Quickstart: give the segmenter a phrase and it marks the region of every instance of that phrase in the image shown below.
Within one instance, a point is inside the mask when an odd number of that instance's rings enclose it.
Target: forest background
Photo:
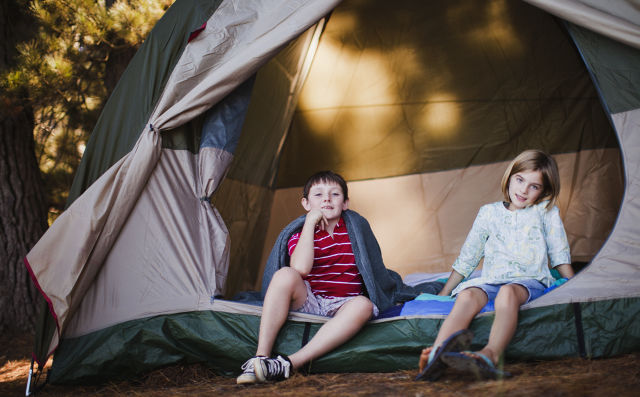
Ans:
[[[25,256],[66,205],[67,195],[87,141],[107,99],[133,56],[155,23],[175,0],[2,0],[0,6],[0,334],[32,333],[35,326],[39,296],[23,262]]]

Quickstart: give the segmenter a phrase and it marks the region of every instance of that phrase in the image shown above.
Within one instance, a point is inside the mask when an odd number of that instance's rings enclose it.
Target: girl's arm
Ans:
[[[438,294],[440,296],[449,296],[454,288],[464,279],[464,276],[454,270],[453,269],[448,279],[443,288]]]
[[[550,263],[553,268],[557,269],[562,277],[570,278],[574,276],[574,272],[571,265],[570,249],[564,226],[560,217],[558,207],[554,207],[545,213],[544,225],[545,229],[545,236]]]
[[[484,254],[485,245],[489,237],[490,231],[489,227],[491,223],[493,206],[487,205],[481,207],[469,233],[466,238],[458,257],[452,266],[453,270],[452,275],[449,279],[443,291],[449,294],[465,277],[469,277],[477,267]],[[448,290],[449,280],[451,283],[451,290]]]
[[[572,267],[571,264],[561,264],[556,267],[556,268],[562,277],[569,279],[573,277],[574,276],[574,272]]]

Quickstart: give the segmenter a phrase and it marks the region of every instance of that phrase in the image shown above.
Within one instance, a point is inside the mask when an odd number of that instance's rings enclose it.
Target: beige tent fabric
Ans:
[[[197,194],[201,201],[208,202],[210,197],[212,196],[224,177],[229,164],[234,157],[231,153],[215,148],[204,148],[199,151],[198,171],[197,173],[200,177],[200,189]]]
[[[575,282],[570,282],[533,302],[529,307],[540,307],[559,302],[580,302],[640,296],[640,244],[637,237],[640,233],[640,204],[638,200],[640,193],[640,108],[630,111],[612,115],[620,140],[625,168],[626,187],[620,211],[613,231],[589,267],[575,277]]]
[[[263,64],[289,41],[299,35],[333,9],[340,2],[335,0],[294,1],[290,0],[256,0],[252,1],[240,0],[228,0],[223,2],[208,22],[205,30],[196,37],[186,49],[167,84],[168,88],[159,102],[151,118],[167,129],[182,124],[207,110],[212,104],[216,103],[249,77]]]
[[[550,13],[631,46],[640,48],[640,31],[637,27],[640,23],[640,3],[636,0],[525,0],[525,1]]]
[[[49,352],[54,350],[76,308],[81,303],[87,290],[101,270],[106,255],[113,252],[112,247],[145,186],[159,158],[161,141],[158,131],[174,128],[202,113],[223,98],[289,41],[305,30],[332,9],[339,2],[323,0],[307,1],[291,0],[269,1],[263,0],[247,1],[225,0],[207,23],[206,29],[188,45],[167,83],[165,89],[133,151],[112,167],[65,211],[26,257],[39,287],[50,301],[50,307],[56,318],[58,327],[50,345]],[[219,247],[224,255],[227,248],[224,244]],[[216,212],[207,219],[219,218]],[[160,216],[150,212],[147,216]],[[192,302],[193,309],[198,302]]]
[[[97,181],[56,220],[26,257],[39,288],[49,301],[50,309],[54,311],[59,328],[54,335],[49,348],[49,354],[57,347],[60,336],[60,332],[82,300],[84,293],[92,283],[117,236],[121,227],[126,221],[136,199],[144,189],[147,180],[160,156],[159,135],[157,131],[147,129],[142,134],[133,150],[101,176]]]
[[[349,182],[350,207],[368,219],[379,242],[386,266],[402,274],[449,272],[480,207],[484,204],[502,199],[500,182],[508,162],[499,163],[470,167],[463,169],[361,181]],[[570,241],[573,261],[588,261],[597,253],[609,234],[618,212],[623,190],[618,149],[598,149],[554,156],[559,164],[561,179],[561,192],[558,204]],[[291,220],[304,213],[300,203],[302,187],[276,190],[261,264],[264,264],[278,233]]]
[[[201,200],[202,183],[197,169],[202,161],[202,157],[188,151],[163,149],[161,157],[144,190],[136,201],[135,205],[104,262],[101,270],[92,283],[64,332],[65,337],[75,337],[125,321],[159,314],[208,309],[212,297],[222,293],[229,261],[228,252],[230,243],[227,228],[217,211],[205,200]],[[207,154],[213,161],[212,167],[223,169],[231,155],[218,149],[207,148]]]
[[[233,242],[230,253],[232,269],[229,273],[225,290],[227,298],[233,296],[238,292],[253,289],[257,277],[261,254],[261,249],[256,250],[255,246],[262,247],[268,219],[273,193],[271,188],[279,162],[279,156],[292,116],[300,92],[312,62],[324,24],[324,18],[290,43],[258,71],[253,87],[249,106],[235,154],[237,158],[243,160],[233,162],[227,176],[212,198],[212,202],[220,211],[227,224]]]

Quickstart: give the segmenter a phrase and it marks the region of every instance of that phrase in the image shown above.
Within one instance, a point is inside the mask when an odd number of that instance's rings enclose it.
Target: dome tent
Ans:
[[[505,162],[523,149],[535,145],[553,153],[560,163],[565,194],[560,203],[575,257],[591,263],[571,281],[522,308],[519,330],[506,354],[522,357],[553,357],[581,354],[600,358],[638,348],[638,290],[637,263],[636,152],[640,74],[637,23],[628,22],[637,40],[621,42],[569,23],[566,32],[547,14],[524,3],[494,1],[481,6],[463,2],[343,2],[328,19],[315,24],[339,2],[317,1],[243,2],[178,0],[158,23],[125,72],[93,132],[70,194],[70,205],[25,259],[50,309],[39,333],[35,356],[40,364],[55,350],[51,382],[79,382],[130,376],[171,363],[204,361],[220,371],[234,371],[255,349],[260,308],[217,298],[258,285],[261,262],[279,222],[288,221],[296,209],[295,186],[316,167],[332,168],[348,178],[354,208],[369,218],[380,241],[388,266],[406,274],[417,270],[446,271],[469,227],[478,206],[498,191],[488,180],[500,177]],[[381,371],[414,366],[420,348],[432,342],[443,316],[415,316],[374,320],[353,340],[314,363],[313,371],[349,371],[353,360],[335,360],[358,351],[359,371]],[[275,349],[286,353],[298,348],[305,335],[317,329],[323,318],[294,314],[285,327]],[[362,49],[355,57],[363,67],[393,60],[390,76],[404,76],[394,80],[369,80],[359,69],[339,64],[348,56],[335,57],[336,42]],[[330,105],[331,91],[316,95],[312,87],[322,87],[322,55],[340,72],[324,88],[358,85],[360,91],[344,93],[342,108]],[[397,255],[380,229],[409,231],[417,250]],[[430,64],[416,62],[405,37],[435,37],[436,45],[424,43]],[[487,337],[492,316],[480,315],[472,325],[479,341]],[[379,89],[380,82],[407,96],[386,107]],[[514,58],[497,56],[514,36],[521,39]],[[484,10],[488,30],[464,23]],[[396,40],[392,56],[369,58],[368,48],[387,55],[386,43]],[[538,47],[550,52],[543,63],[525,55]],[[410,17],[432,15],[418,32]],[[431,56],[440,50],[461,56],[450,61]],[[394,228],[387,223],[390,210],[398,221],[414,220]],[[397,192],[386,200],[368,196],[373,192]],[[354,22],[375,21],[385,34]],[[407,205],[397,197],[414,198],[424,206]],[[484,55],[486,63],[470,62],[470,54]],[[458,51],[461,39],[480,38]],[[326,152],[337,153],[344,144],[346,155],[314,156]],[[421,250],[432,242],[440,251]],[[557,35],[535,40],[540,32]],[[624,184],[620,215],[615,219]],[[571,45],[573,39],[585,64]],[[609,119],[621,144],[619,150]],[[529,66],[516,73],[515,66]]]

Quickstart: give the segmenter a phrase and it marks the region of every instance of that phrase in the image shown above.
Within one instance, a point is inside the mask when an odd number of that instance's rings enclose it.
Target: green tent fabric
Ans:
[[[517,359],[573,356],[604,357],[640,348],[638,254],[638,149],[640,54],[632,35],[640,31],[638,19],[624,22],[633,27],[622,42],[600,22],[597,29],[580,19],[568,23],[523,2],[417,1],[309,1],[247,2],[178,0],[157,24],[118,84],[93,132],[70,194],[70,205],[24,260],[47,302],[34,356],[42,364],[55,351],[49,381],[57,383],[91,382],[130,377],[170,364],[204,362],[222,373],[235,373],[256,346],[260,307],[228,300],[235,292],[258,288],[265,257],[279,229],[299,213],[299,187],[313,171],[331,168],[347,177],[354,209],[368,217],[381,244],[387,266],[404,274],[448,271],[480,204],[495,199],[505,163],[521,150],[534,146],[552,152],[560,164],[564,188],[559,204],[570,238],[573,261],[590,263],[571,281],[522,308],[518,330],[506,354]],[[443,315],[416,315],[373,320],[354,339],[313,363],[311,371],[351,371],[356,356],[359,371],[387,371],[415,366],[419,350],[433,341]],[[292,353],[325,321],[323,317],[294,313],[281,332],[274,351]],[[486,342],[493,314],[485,313],[474,319],[475,344]],[[562,6],[589,10],[589,2],[560,1]],[[566,18],[543,1],[530,3]]]

